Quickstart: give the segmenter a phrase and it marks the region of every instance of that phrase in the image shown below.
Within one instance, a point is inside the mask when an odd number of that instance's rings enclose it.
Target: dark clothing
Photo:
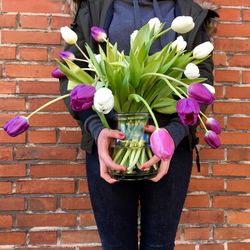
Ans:
[[[168,173],[159,182],[155,183],[151,181],[121,182],[111,185],[101,178],[99,172],[99,165],[96,147],[94,147],[93,154],[86,154],[87,176],[91,201],[98,229],[102,243],[102,250],[137,250],[138,240],[137,232],[138,210],[140,204],[140,219],[141,223],[140,228],[141,235],[140,242],[140,250],[173,250],[176,233],[180,217],[185,199],[191,173],[192,165],[192,152],[190,152],[187,137],[178,146],[173,156]]]

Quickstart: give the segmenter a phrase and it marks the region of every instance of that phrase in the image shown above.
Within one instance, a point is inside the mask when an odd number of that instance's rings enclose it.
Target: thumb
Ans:
[[[123,139],[125,138],[125,135],[118,130],[108,130],[107,136],[110,138]]]
[[[152,133],[156,130],[155,126],[151,125],[145,125],[144,127],[144,131],[147,133]]]

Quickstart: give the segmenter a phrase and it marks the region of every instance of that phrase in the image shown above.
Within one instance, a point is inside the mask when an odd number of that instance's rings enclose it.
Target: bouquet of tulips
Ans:
[[[174,151],[174,142],[166,129],[160,128],[153,111],[164,114],[172,114],[177,112],[183,124],[189,126],[195,125],[199,119],[201,124],[205,130],[205,141],[213,148],[220,147],[220,140],[218,135],[221,131],[218,121],[213,118],[208,118],[201,112],[199,104],[213,104],[215,91],[213,87],[207,84],[203,83],[206,79],[200,77],[199,69],[197,65],[209,57],[213,49],[212,43],[206,42],[199,45],[190,52],[185,51],[187,44],[181,35],[173,42],[168,44],[160,51],[150,54],[150,49],[154,41],[171,30],[181,34],[191,31],[195,27],[191,16],[180,16],[175,18],[168,29],[164,29],[166,23],[161,23],[158,18],[153,18],[141,28],[133,32],[130,37],[130,51],[128,55],[117,49],[117,44],[111,44],[108,40],[105,30],[99,27],[91,27],[92,38],[99,43],[106,43],[105,52],[99,44],[99,53],[95,54],[87,43],[84,52],[77,43],[78,38],[76,33],[67,27],[61,27],[61,34],[66,43],[77,46],[83,58],[77,58],[69,51],[60,52],[60,60],[57,60],[58,66],[52,73],[53,78],[67,77],[69,94],[59,97],[43,106],[26,117],[18,116],[6,123],[4,130],[11,136],[15,136],[27,130],[29,126],[28,119],[38,111],[58,100],[69,97],[71,108],[75,111],[82,111],[92,107],[100,117],[105,127],[110,127],[105,117],[112,109],[119,113],[149,112],[154,122],[156,129],[150,136],[150,150],[145,145],[145,138],[137,133],[138,128],[144,130],[140,123],[131,125],[127,123],[124,128],[125,138],[122,142],[124,146],[114,152],[113,159],[119,164],[126,166],[129,173],[149,159],[153,154],[162,159],[170,158]],[[88,67],[82,68],[77,65],[77,61],[84,61]],[[204,123],[202,117],[206,119]]]

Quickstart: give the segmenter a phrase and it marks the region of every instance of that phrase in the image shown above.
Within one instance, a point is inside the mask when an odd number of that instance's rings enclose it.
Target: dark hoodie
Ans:
[[[112,19],[114,11],[114,1],[110,0],[94,0],[89,1],[83,1],[78,11],[74,22],[72,25],[73,30],[78,34],[78,43],[84,50],[84,42],[87,42],[96,53],[98,53],[98,45],[92,38],[90,32],[90,27],[94,25],[106,28],[108,28]],[[210,39],[205,29],[205,25],[211,17],[217,17],[216,13],[210,10],[202,8],[191,0],[177,0],[176,3],[177,4],[181,15],[190,15],[193,17],[195,24],[195,28],[187,34],[182,35],[188,43],[187,50],[190,51],[197,45]],[[65,100],[67,107],[74,118],[78,120],[84,134],[81,145],[81,148],[91,153],[94,141],[94,139],[97,140],[99,134],[104,127],[103,126],[97,114],[92,109],[86,110],[88,111],[75,112],[70,108],[69,98]],[[181,123],[177,115],[170,115],[160,120],[160,126],[164,126],[169,132],[173,138],[177,147],[182,139],[188,135],[190,139],[190,145],[193,141],[195,128],[189,128]],[[199,65],[201,77],[208,78],[207,83],[213,85],[213,63],[211,58],[209,58]],[[62,95],[68,93],[67,88],[67,79],[60,79],[60,91]],[[81,56],[75,46],[67,45],[65,49],[71,51],[79,58]],[[107,116],[108,120],[112,114],[112,113]]]

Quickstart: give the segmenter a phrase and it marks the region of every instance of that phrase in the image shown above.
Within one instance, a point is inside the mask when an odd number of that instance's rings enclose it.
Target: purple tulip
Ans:
[[[184,99],[180,99],[177,103],[176,107],[177,111],[182,123],[185,125],[189,125],[192,126],[196,124],[197,123],[198,115],[200,111],[200,109],[199,105],[195,99],[191,98],[186,98]]]
[[[7,132],[9,136],[15,137],[20,134],[26,131],[29,127],[28,119],[26,117],[22,116],[17,116],[13,118],[6,123],[3,128]]]
[[[167,130],[163,128],[159,128],[152,133],[150,137],[150,145],[152,150],[154,154],[155,155],[161,159],[164,160],[171,158],[174,152],[175,146],[174,142],[172,138]]]
[[[73,61],[75,58],[74,54],[72,52],[68,51],[61,51],[59,54],[60,59],[65,60],[63,59],[67,59]]]
[[[92,26],[91,28],[91,32],[93,39],[97,42],[105,42],[107,38],[107,34],[104,29],[96,26]]]
[[[65,77],[65,75],[59,68],[55,68],[51,73],[52,77],[57,78],[61,78]]]
[[[205,139],[206,143],[212,147],[213,148],[218,148],[221,144],[220,138],[219,137],[214,131],[210,130],[208,130],[205,135]]]
[[[79,84],[81,85],[77,85],[74,89],[73,88],[70,94],[70,103],[72,110],[77,111],[85,110],[90,108],[93,104],[94,95],[96,91],[95,87],[90,85],[84,84]]]
[[[208,118],[206,121],[206,125],[207,129],[214,131],[216,134],[220,134],[221,132],[221,127],[218,121],[219,120],[217,120],[213,118]]]
[[[192,83],[188,88],[188,96],[195,99],[198,103],[204,104],[208,105],[214,102],[215,98],[213,94],[203,85],[199,83]]]

